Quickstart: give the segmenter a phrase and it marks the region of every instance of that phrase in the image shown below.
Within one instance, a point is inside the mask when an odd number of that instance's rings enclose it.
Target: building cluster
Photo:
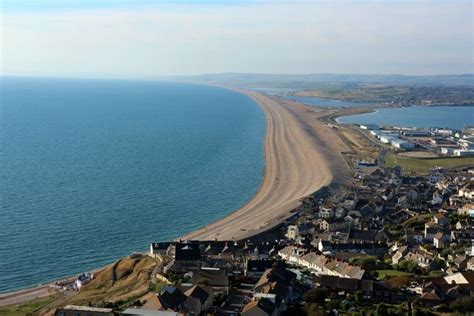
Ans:
[[[124,312],[147,312],[154,311],[154,315],[165,315],[164,312],[171,312],[189,315],[203,315],[207,313],[218,315],[280,315],[286,306],[293,298],[293,292],[296,285],[296,274],[288,269],[286,264],[278,258],[278,249],[282,247],[278,243],[262,242],[249,241],[183,241],[159,243],[151,243],[149,255],[163,263],[154,276],[166,284],[162,290],[157,293],[140,308],[130,308]]]
[[[358,169],[350,186],[332,191],[328,194],[305,198],[289,219],[268,233],[241,241],[181,241],[151,243],[148,255],[160,262],[151,279],[163,286],[139,306],[132,306],[122,311],[121,315],[280,315],[299,306],[303,310],[322,294],[323,298],[316,306],[333,310],[359,311],[380,304],[404,306],[408,309],[416,308],[415,303],[426,308],[459,302],[474,295],[474,173],[472,169],[465,169],[446,171],[437,169],[425,176],[404,175],[399,168],[368,167]]]
[[[439,155],[454,156],[474,156],[474,127],[469,127],[461,131],[444,128],[420,129],[401,127],[381,127],[378,125],[366,124],[358,126],[363,130],[365,130],[381,143],[390,145],[397,150],[424,150],[432,152]]]

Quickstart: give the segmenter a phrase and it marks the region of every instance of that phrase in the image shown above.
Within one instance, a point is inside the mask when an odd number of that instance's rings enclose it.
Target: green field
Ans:
[[[396,270],[376,270],[380,279],[386,279],[387,277],[402,276],[410,276],[413,274],[405,272]]]
[[[58,296],[53,295],[47,297],[38,299],[21,305],[17,305],[2,307],[0,309],[0,316],[16,316],[33,315],[37,315],[39,310],[44,307],[53,302]]]
[[[452,168],[463,166],[474,165],[474,157],[451,157],[429,158],[421,158],[401,157],[391,153],[386,155],[385,154],[384,163],[385,167],[392,167],[399,166],[405,171],[419,173],[426,173],[435,167]]]

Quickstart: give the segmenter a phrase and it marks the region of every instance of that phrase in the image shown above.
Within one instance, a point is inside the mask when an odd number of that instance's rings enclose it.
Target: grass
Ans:
[[[399,166],[405,171],[425,174],[435,167],[453,168],[470,165],[474,165],[474,157],[450,157],[428,158],[420,158],[404,157],[393,154],[386,154],[384,163],[386,167],[392,167]]]
[[[405,272],[396,270],[376,270],[380,279],[386,279],[387,277],[404,276],[410,276],[413,274]]]
[[[57,297],[55,294],[50,296],[31,301],[27,303],[18,305],[13,305],[0,308],[0,316],[16,316],[33,315],[37,315],[39,310],[53,302]]]
[[[433,217],[433,214],[428,214],[430,213],[426,214],[420,214],[410,218],[405,221],[405,222],[401,224],[406,228],[408,227],[419,226],[419,225],[424,227],[424,224],[428,219]]]
[[[67,304],[84,305],[92,304],[98,306],[108,303],[116,303],[129,302],[139,298],[146,294],[150,288],[150,284],[151,274],[157,263],[154,259],[146,256],[139,258],[124,258],[120,260],[113,265],[107,267],[96,273],[95,278],[83,287],[79,293],[68,301]]]

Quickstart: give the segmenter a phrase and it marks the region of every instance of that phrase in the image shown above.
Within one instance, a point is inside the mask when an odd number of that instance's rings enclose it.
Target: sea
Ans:
[[[336,120],[340,123],[357,124],[373,124],[391,126],[416,127],[421,128],[429,128],[433,127],[448,128],[462,130],[469,126],[474,126],[474,106],[415,106],[413,107],[391,108],[385,108],[379,109],[374,112],[357,115],[341,117]]]
[[[193,84],[145,81],[0,77],[0,293],[40,284],[93,269],[112,262],[135,251],[146,251],[151,242],[171,240],[221,218],[242,206],[257,192],[263,176],[265,123],[263,111],[246,95],[216,87]]]

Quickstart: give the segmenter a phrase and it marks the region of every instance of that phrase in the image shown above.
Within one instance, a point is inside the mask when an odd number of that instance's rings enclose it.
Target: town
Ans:
[[[474,167],[452,170],[435,169],[425,176],[404,174],[400,168],[384,168],[376,166],[361,166],[355,173],[352,185],[344,189],[330,190],[303,199],[301,204],[284,223],[265,233],[247,240],[152,242],[147,254],[134,254],[135,261],[142,257],[150,257],[158,263],[150,275],[153,291],[147,300],[134,300],[119,313],[123,315],[325,315],[329,314],[374,315],[428,315],[434,312],[473,312],[474,268]],[[86,310],[98,315],[112,315],[117,306],[89,307],[70,305],[56,311],[56,315],[68,315],[77,310]]]

